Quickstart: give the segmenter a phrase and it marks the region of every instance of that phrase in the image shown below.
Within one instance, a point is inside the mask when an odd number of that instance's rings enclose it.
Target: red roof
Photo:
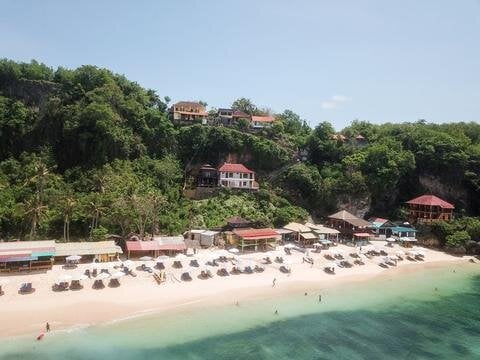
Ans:
[[[275,117],[271,116],[252,116],[251,118],[253,122],[273,122],[275,121]]]
[[[159,245],[157,241],[126,241],[126,246],[128,251],[149,251],[160,250]]]
[[[233,117],[247,118],[251,116],[239,110],[235,110],[233,113]]]
[[[253,240],[260,239],[273,238],[277,236],[278,236],[278,234],[274,229],[268,228],[264,228],[262,229],[252,229],[238,230],[234,230],[234,233],[239,236],[246,240]]]
[[[453,205],[434,195],[423,195],[421,196],[406,202],[409,204],[422,205],[433,206],[438,206],[445,209],[454,209],[454,205]]]
[[[371,237],[372,235],[373,234],[365,233],[354,233],[353,235],[356,237]]]
[[[242,164],[226,163],[224,163],[219,169],[220,172],[227,172],[246,173],[254,173],[254,172],[246,167]]]

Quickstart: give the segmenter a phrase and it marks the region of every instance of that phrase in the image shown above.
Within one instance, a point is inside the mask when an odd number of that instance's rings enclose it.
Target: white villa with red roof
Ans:
[[[242,164],[229,163],[225,163],[218,169],[219,175],[219,186],[235,189],[258,190],[259,187],[257,182],[255,180],[255,173],[251,170],[246,167]]]

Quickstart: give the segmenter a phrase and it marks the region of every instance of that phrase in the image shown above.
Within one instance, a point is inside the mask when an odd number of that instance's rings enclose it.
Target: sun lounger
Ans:
[[[55,284],[54,284],[52,288],[53,291],[59,292],[68,290],[69,286],[68,283],[64,282],[61,283]]]
[[[190,261],[190,266],[195,267],[199,267],[199,264],[197,260],[195,259]]]
[[[382,262],[378,263],[379,266],[383,268],[389,268],[389,267],[386,263]]]
[[[177,261],[179,260],[175,261],[174,260],[172,267],[176,268],[179,269],[177,268],[181,268],[183,267],[181,261]]]
[[[156,267],[158,268],[156,269],[163,270],[165,269],[165,264],[164,266],[163,262],[157,262]]]
[[[272,262],[270,258],[271,257],[266,257],[263,259],[265,264],[272,264]]]
[[[354,262],[355,265],[365,265],[365,264],[362,260],[358,259],[357,258]]]
[[[275,262],[279,263],[283,263],[284,259],[283,261],[283,257],[279,256],[278,255],[275,259]]]
[[[32,287],[32,283],[23,283],[20,288],[19,293],[22,294],[30,294],[34,292],[35,292],[35,288]]]
[[[2,287],[0,284],[0,296],[3,296],[4,294],[4,290],[3,292]]]
[[[335,274],[335,268],[333,267],[325,267],[324,269],[324,273],[325,272],[328,274]]]
[[[184,281],[192,281],[192,278],[189,272],[184,272],[181,276],[181,280]]]
[[[98,290],[98,289],[102,289],[106,287],[105,286],[102,280],[95,280],[93,285],[92,288]]]
[[[108,286],[112,288],[115,288],[120,286],[120,283],[118,279],[114,278],[113,278],[111,279],[110,280]]]
[[[69,288],[71,290],[79,290],[83,289],[83,287],[80,282],[79,280],[72,280],[70,285]]]
[[[253,272],[252,268],[250,266],[246,266],[243,271],[243,273],[248,274],[252,274]]]
[[[229,274],[227,270],[225,269],[227,268],[222,268],[217,271],[217,275],[224,277],[222,276],[228,276]]]
[[[303,261],[310,264],[313,264],[314,262],[313,258],[309,257],[303,257]]]
[[[344,268],[351,268],[353,266],[350,262],[346,260],[343,260],[340,262]]]
[[[287,255],[291,255],[291,249],[289,248],[284,248],[284,250]]]
[[[279,268],[280,272],[285,273],[290,273],[291,271],[292,270],[288,267],[283,265]]]
[[[266,269],[262,266],[256,265],[254,269],[255,272],[259,273],[264,271]]]
[[[89,269],[86,269],[85,271],[85,275],[89,278],[91,278],[91,274]]]
[[[98,272],[97,269],[93,269],[92,274],[93,277],[96,277]]]
[[[238,268],[237,266],[234,266],[231,271],[230,274],[235,275],[237,275],[241,273],[241,272]]]

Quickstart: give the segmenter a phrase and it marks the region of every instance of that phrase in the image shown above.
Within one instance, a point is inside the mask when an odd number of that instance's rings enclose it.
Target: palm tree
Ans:
[[[39,223],[44,215],[48,207],[39,203],[38,199],[33,198],[26,201],[23,205],[24,216],[30,216],[30,231],[29,238],[33,240],[36,236],[37,227]]]
[[[64,235],[64,239],[67,243],[69,241],[70,223],[73,212],[74,209],[77,203],[76,199],[72,196],[68,196],[63,199],[63,200],[61,205],[64,223],[64,227],[63,231]]]

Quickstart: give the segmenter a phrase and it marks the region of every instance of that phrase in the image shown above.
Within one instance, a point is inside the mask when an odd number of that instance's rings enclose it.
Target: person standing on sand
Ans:
[[[46,332],[50,332],[50,325],[47,321],[46,326]]]
[[[320,293],[318,297],[318,302],[321,303],[322,301],[322,297]]]
[[[276,283],[276,278],[273,279],[272,287],[275,287]]]

